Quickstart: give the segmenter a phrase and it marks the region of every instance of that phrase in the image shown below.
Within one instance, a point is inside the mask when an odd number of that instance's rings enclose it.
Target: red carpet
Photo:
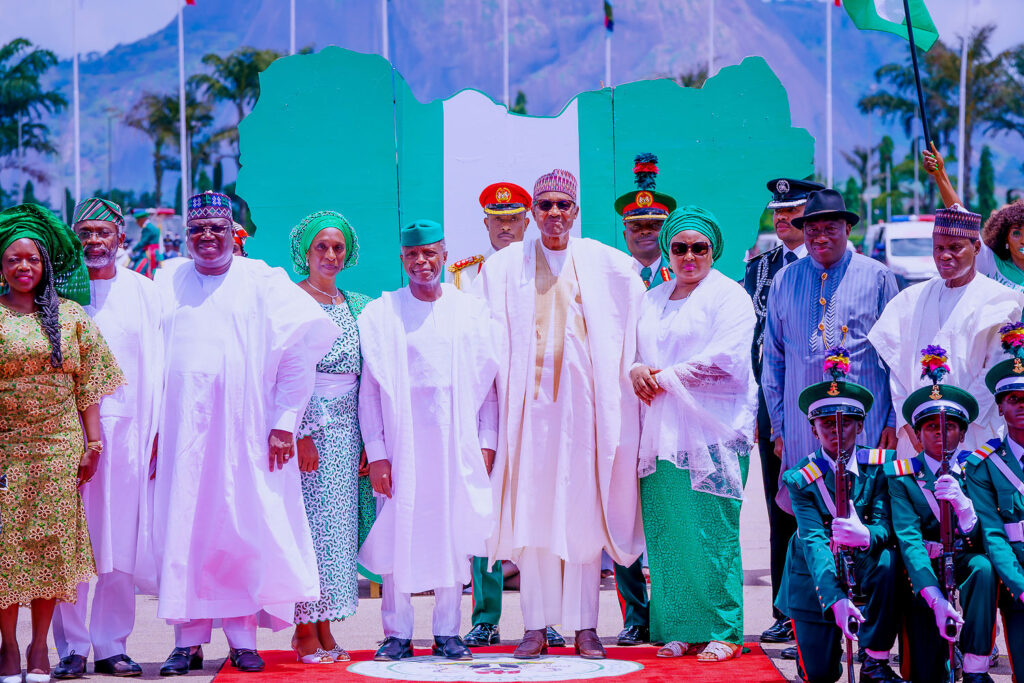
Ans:
[[[695,683],[773,683],[786,681],[756,643],[746,643],[749,652],[734,660],[718,664],[704,664],[691,657],[676,659],[657,659],[654,647],[607,648],[608,660],[589,662],[573,657],[569,660],[554,658],[546,671],[542,666],[544,659],[514,663],[509,659],[497,660],[479,657],[471,663],[443,663],[431,674],[429,664],[419,664],[419,655],[430,655],[429,649],[416,649],[417,658],[402,661],[403,672],[390,679],[386,673],[356,673],[347,669],[371,666],[372,651],[352,651],[353,662],[328,665],[304,665],[296,662],[294,654],[289,651],[267,651],[261,653],[267,664],[266,670],[259,674],[238,673],[227,661],[215,678],[216,683],[264,683],[270,681],[336,682],[357,681],[368,683],[380,681],[450,681],[593,680],[602,683],[651,683],[669,680],[685,681]],[[585,675],[560,677],[556,670],[558,665],[588,669],[605,667],[642,668],[617,675],[607,671],[592,671]],[[474,648],[474,654],[510,654],[513,648],[509,646]],[[572,648],[551,648],[550,655],[573,655]]]

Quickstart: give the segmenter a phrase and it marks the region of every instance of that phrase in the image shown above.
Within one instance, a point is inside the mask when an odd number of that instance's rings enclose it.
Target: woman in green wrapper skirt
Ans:
[[[375,519],[375,505],[367,476],[359,477],[363,449],[357,417],[359,377],[361,370],[360,342],[356,320],[370,299],[366,295],[338,289],[335,279],[342,270],[356,265],[358,258],[358,241],[353,227],[339,212],[321,211],[311,214],[292,230],[290,247],[295,272],[308,277],[298,285],[315,299],[338,326],[340,335],[331,350],[318,362],[314,392],[299,426],[297,448],[303,495],[317,560],[321,592],[319,601],[296,604],[295,612],[296,631],[292,643],[300,662],[317,664],[351,659],[334,639],[329,622],[342,620],[354,614],[358,603],[356,553]]]
[[[660,245],[677,277],[646,292],[638,326],[638,361],[629,372],[634,391],[645,405],[639,459],[640,490],[651,579],[651,641],[667,643],[657,653],[664,658],[695,654],[700,661],[717,662],[740,656],[743,639],[743,577],[739,533],[740,507],[748,468],[756,408],[756,387],[751,367],[750,344],[756,319],[751,301],[741,286],[711,267],[724,248],[715,216],[699,207],[688,206],[671,212],[660,232]]]

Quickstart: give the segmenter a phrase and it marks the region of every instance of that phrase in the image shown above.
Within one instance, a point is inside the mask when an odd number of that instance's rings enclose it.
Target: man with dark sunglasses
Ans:
[[[635,359],[636,323],[644,288],[627,255],[596,241],[569,236],[579,212],[576,177],[558,168],[535,181],[532,212],[541,235],[510,245],[491,257],[475,283],[506,331],[510,352],[499,375],[499,404],[507,427],[500,439],[492,478],[500,502],[498,528],[489,548],[491,559],[513,559],[520,568],[520,600],[526,632],[513,656],[522,659],[539,658],[547,649],[545,628],[558,624],[575,632],[575,651],[584,658],[605,658],[605,651],[596,634],[602,550],[623,566],[633,565],[643,548],[636,473],[639,441],[639,404],[623,369]]]

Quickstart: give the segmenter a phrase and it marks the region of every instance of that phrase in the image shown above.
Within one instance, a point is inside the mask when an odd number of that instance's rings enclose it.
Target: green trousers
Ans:
[[[499,560],[488,569],[487,558],[479,557],[473,557],[471,566],[472,576],[473,600],[472,625],[483,623],[497,625],[500,619],[502,607],[503,577],[502,564]]]
[[[1006,638],[1008,649],[1007,655],[1009,659],[1014,681],[1024,681],[1024,604],[1019,600],[1014,600],[1005,588],[999,587],[999,607],[1003,620],[1003,630]]]
[[[614,564],[614,570],[618,599],[623,615],[623,627],[638,627],[647,628],[649,624],[649,603],[646,580],[643,573],[642,564],[642,558],[638,558],[633,564],[627,567],[618,564]]]

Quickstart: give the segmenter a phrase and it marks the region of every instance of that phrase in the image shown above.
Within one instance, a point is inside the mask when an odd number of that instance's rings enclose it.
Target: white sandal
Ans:
[[[663,658],[676,658],[685,656],[692,647],[691,644],[679,641],[670,641],[657,650],[656,656]]]
[[[337,662],[340,661],[351,661],[351,657],[341,646],[337,645],[326,653],[332,657],[333,661]]]
[[[331,664],[335,661],[331,654],[320,648],[318,648],[314,653],[306,655],[300,655],[296,651],[297,661],[306,664]]]
[[[701,653],[698,654],[697,659],[701,662],[722,662],[739,657],[742,653],[742,645],[738,645],[721,641],[710,641]]]

